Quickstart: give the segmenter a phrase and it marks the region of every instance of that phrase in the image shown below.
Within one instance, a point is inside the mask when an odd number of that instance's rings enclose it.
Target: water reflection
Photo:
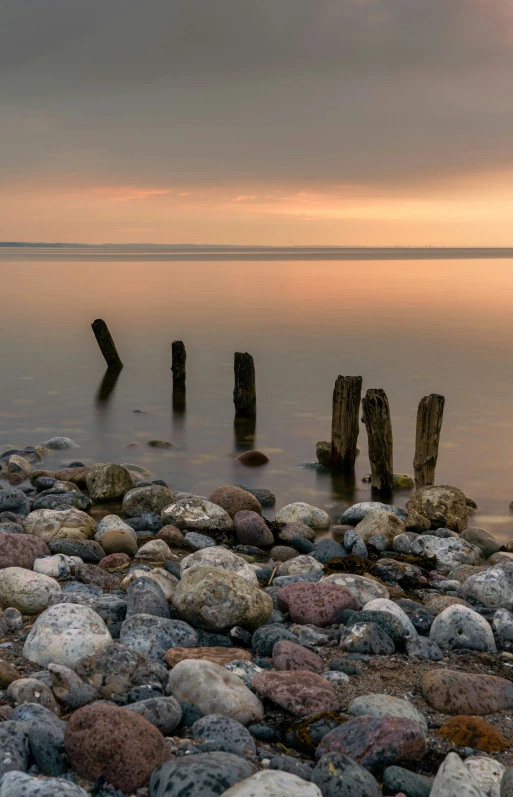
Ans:
[[[240,452],[250,450],[254,447],[256,435],[256,414],[249,416],[245,416],[235,415],[234,420],[234,429],[235,449]]]
[[[96,403],[98,407],[105,407],[109,402],[112,397],[122,369],[112,368],[107,368],[101,381],[96,396]]]

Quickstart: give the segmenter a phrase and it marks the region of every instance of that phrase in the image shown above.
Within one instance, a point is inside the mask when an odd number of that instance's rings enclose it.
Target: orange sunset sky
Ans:
[[[503,0],[231,0],[3,0],[0,31],[0,241],[131,242],[290,245],[400,245],[513,246],[513,5]]]

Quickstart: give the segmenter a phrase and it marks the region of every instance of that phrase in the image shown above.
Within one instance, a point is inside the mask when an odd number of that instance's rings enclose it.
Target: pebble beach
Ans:
[[[479,506],[454,485],[413,488],[405,508],[374,501],[353,504],[334,521],[324,510],[303,501],[272,511],[277,498],[265,485],[221,484],[209,497],[180,492],[142,467],[113,463],[85,463],[73,458],[74,441],[60,436],[26,448],[4,448],[0,463],[0,797],[215,797],[380,797],[513,797],[513,541],[504,545],[479,524]],[[243,453],[241,461],[255,471],[269,460],[264,450]],[[59,451],[63,465],[57,470],[45,470],[45,453]]]

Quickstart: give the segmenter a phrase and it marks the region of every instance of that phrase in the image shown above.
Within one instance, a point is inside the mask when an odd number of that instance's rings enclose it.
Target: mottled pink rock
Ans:
[[[287,640],[283,640],[276,643],[273,648],[272,657],[273,663],[276,668],[283,671],[292,670],[309,671],[318,673],[325,669],[323,661],[317,654],[300,645]]]
[[[292,672],[266,672],[260,673],[252,680],[252,686],[260,695],[269,699],[298,717],[303,717],[308,715],[339,710],[339,702],[336,694],[330,683],[322,677],[314,673],[303,671],[294,671]]]
[[[424,676],[422,682],[422,692],[425,699],[435,710],[441,713],[453,715],[466,715],[470,716],[491,714],[513,708],[513,683],[506,679],[485,674],[475,674],[442,669],[428,671]]]
[[[125,553],[113,553],[104,557],[98,564],[99,567],[107,571],[115,570],[120,567],[131,562],[130,557]]]
[[[341,622],[341,614],[345,609],[359,610],[358,600],[352,592],[345,588],[331,583],[319,583],[303,582],[289,585],[280,590],[277,597],[278,607],[281,611],[288,612],[293,622],[301,624],[311,624],[321,627],[332,625]]]
[[[51,553],[47,545],[43,540],[27,534],[17,534],[2,532],[0,530],[0,568],[19,567],[32,570],[35,558],[42,555],[47,556]]]
[[[320,758],[327,753],[339,753],[347,756],[368,770],[374,773],[381,771],[386,767],[399,761],[404,762],[417,761],[423,758],[427,751],[425,736],[423,730],[419,724],[409,719],[387,715],[383,717],[376,717],[366,715],[350,720],[331,731],[322,739],[316,750],[316,757]]]

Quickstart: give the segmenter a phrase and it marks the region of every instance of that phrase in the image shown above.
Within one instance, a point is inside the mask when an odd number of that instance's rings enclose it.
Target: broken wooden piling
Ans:
[[[359,431],[359,415],[361,396],[362,376],[343,376],[339,375],[336,380],[333,393],[331,451],[331,467],[349,473],[354,470],[357,451],[357,442]]]
[[[109,369],[120,370],[124,367],[119,355],[114,341],[105,321],[101,319],[96,319],[92,324],[92,329],[100,349],[106,361]]]
[[[186,350],[183,341],[179,340],[172,341],[172,364],[171,368],[174,381],[178,383],[182,382],[185,383],[186,377]]]
[[[393,486],[393,447],[392,428],[388,398],[383,389],[369,389],[362,401],[363,415],[362,420],[366,427],[368,438],[369,457],[371,468],[371,487],[383,493],[391,493]]]
[[[255,369],[253,357],[248,353],[235,352],[234,357],[234,371],[235,383],[233,397],[237,417],[256,415],[256,386]]]
[[[431,394],[422,398],[419,404],[417,416],[415,451],[413,464],[414,470],[416,488],[434,484],[440,437],[445,401],[443,396],[436,394]]]

